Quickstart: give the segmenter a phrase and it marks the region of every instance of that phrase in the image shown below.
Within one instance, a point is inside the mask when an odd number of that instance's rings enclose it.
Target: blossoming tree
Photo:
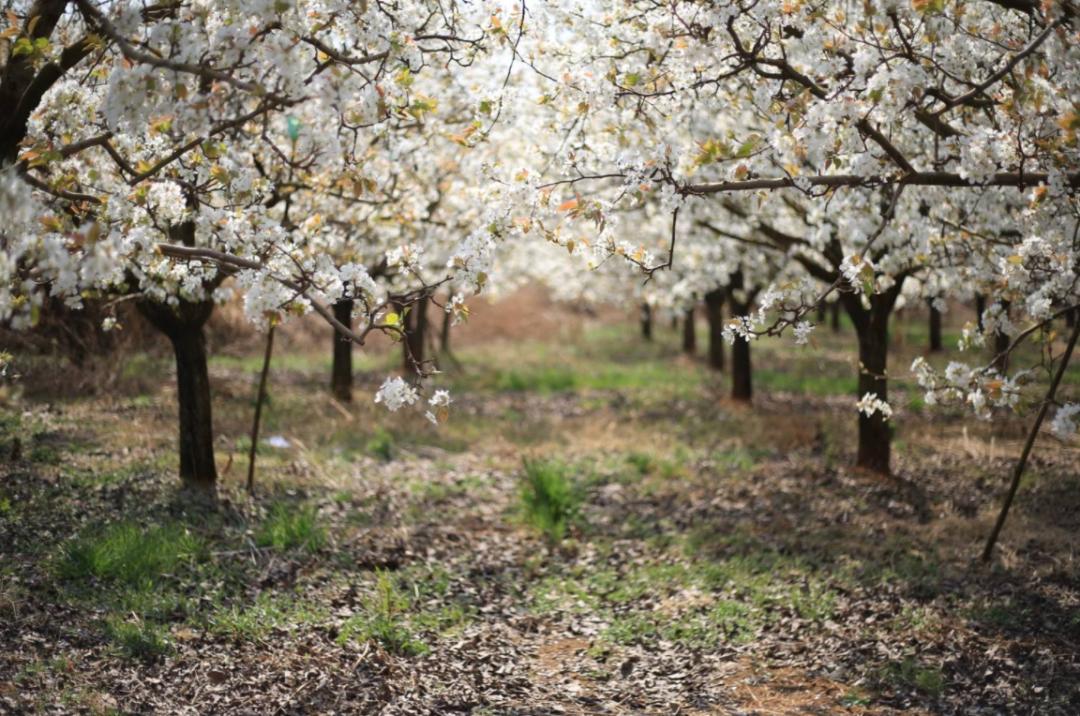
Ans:
[[[1003,288],[1013,289],[1009,266],[1025,264],[1024,254],[1007,249],[1003,262],[993,259],[1000,241],[1011,247],[1034,239],[1062,278],[1024,283],[1039,295],[1010,314],[1045,326],[1048,306],[1072,307],[1080,303],[1075,277],[1080,164],[1075,150],[1080,86],[1075,11],[1069,3],[976,2],[827,6],[801,2],[685,2],[662,4],[631,2],[613,7],[548,5],[542,12],[547,26],[573,28],[558,34],[533,33],[523,53],[533,70],[538,105],[548,110],[536,151],[547,157],[526,180],[538,190],[531,222],[551,235],[573,221],[589,220],[598,230],[597,245],[628,257],[650,272],[666,268],[673,254],[649,264],[617,223],[623,208],[648,200],[657,202],[671,218],[672,252],[681,236],[676,227],[691,202],[711,202],[754,222],[758,236],[776,232],[769,242],[790,252],[840,297],[860,332],[860,465],[882,472],[889,470],[885,349],[888,316],[907,276],[941,268],[953,236],[981,244],[968,253],[990,257],[972,264],[1001,314]],[[746,337],[808,326],[803,319],[825,292],[799,281],[772,287],[738,329]],[[1008,405],[1008,390],[996,391],[998,401]],[[1002,381],[981,370],[981,380]],[[574,212],[559,213],[571,201]]]
[[[337,264],[318,250],[336,189],[370,188],[380,177],[366,173],[370,139],[381,131],[395,141],[438,102],[414,89],[415,77],[467,67],[484,46],[490,23],[489,7],[452,8],[422,1],[388,7],[378,3],[165,3],[158,5],[41,0],[14,4],[4,18],[5,63],[0,74],[0,158],[13,166],[5,170],[1,318],[17,326],[31,324],[45,294],[64,297],[74,307],[91,294],[137,295],[142,312],[170,338],[176,352],[180,416],[180,474],[185,486],[210,493],[215,485],[210,402],[202,328],[215,303],[239,289],[248,315],[261,324],[313,310],[358,343],[372,330],[401,332],[389,303],[406,304],[430,293],[432,284],[422,279],[393,297],[379,290],[364,266],[350,261]],[[330,306],[345,297],[364,305],[362,326],[354,330],[337,320]],[[379,397],[392,408],[417,402],[416,388],[391,382]],[[438,392],[431,407],[444,410],[448,398]]]

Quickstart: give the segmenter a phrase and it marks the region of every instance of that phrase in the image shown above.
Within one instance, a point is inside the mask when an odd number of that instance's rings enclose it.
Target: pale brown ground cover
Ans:
[[[325,397],[327,332],[315,324],[286,331],[273,372],[265,435],[287,439],[289,448],[262,450],[256,499],[243,495],[247,433],[259,347],[256,335],[219,348],[212,366],[223,502],[216,512],[190,509],[173,494],[174,403],[166,359],[139,357],[120,370],[110,392],[82,399],[68,395],[7,397],[4,437],[22,436],[21,459],[3,462],[0,494],[0,713],[294,713],[705,714],[1076,713],[1080,708],[1080,578],[1075,551],[1080,515],[1078,452],[1043,440],[992,568],[975,562],[1024,428],[1020,420],[975,425],[953,414],[923,412],[900,387],[897,480],[885,480],[849,470],[854,419],[843,383],[851,368],[843,337],[820,336],[821,346],[801,354],[786,344],[766,344],[755,352],[761,390],[752,410],[723,401],[723,380],[676,354],[677,335],[658,325],[658,346],[640,346],[632,321],[565,310],[530,292],[478,313],[453,339],[466,371],[446,378],[458,386],[451,424],[435,430],[414,417],[384,415],[368,398],[396,358],[385,345],[363,360],[356,404],[336,406]],[[70,567],[73,546],[95,543],[101,524],[128,522],[140,536],[172,528],[199,541],[175,563],[151,568],[148,587]],[[522,456],[559,459],[582,495],[579,512],[558,544],[522,523],[520,508]],[[820,376],[810,395],[779,390],[785,375]],[[903,367],[918,346],[909,336],[895,365]]]

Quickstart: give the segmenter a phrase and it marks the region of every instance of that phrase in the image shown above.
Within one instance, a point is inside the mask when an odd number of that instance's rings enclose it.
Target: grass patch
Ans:
[[[768,451],[738,446],[716,451],[709,456],[709,461],[720,469],[734,471],[750,471],[756,466],[761,458],[767,455]]]
[[[261,638],[276,630],[291,630],[303,625],[317,622],[321,616],[320,612],[311,608],[302,601],[291,595],[276,595],[270,592],[262,592],[256,598],[254,602],[246,605],[236,604],[220,608],[209,616],[208,623],[210,630],[214,633],[240,640],[253,640]]]
[[[821,396],[855,395],[857,387],[857,378],[853,372],[849,375],[830,375],[819,372],[813,373],[794,372],[790,370],[780,371],[765,369],[757,369],[754,374],[754,380],[762,387],[769,390]],[[849,370],[848,366],[841,366]]]
[[[373,435],[366,441],[363,452],[387,462],[391,461],[394,457],[396,450],[395,440],[392,434],[380,426]]]
[[[171,645],[166,636],[166,629],[159,624],[141,619],[125,620],[111,616],[106,623],[106,634],[119,655],[127,658],[151,661],[171,652]]]
[[[57,569],[58,577],[69,580],[86,580],[94,578],[134,586],[149,585],[162,576],[173,571],[179,565],[194,558],[203,547],[198,538],[178,526],[161,526],[144,529],[130,522],[112,525],[92,534],[77,538],[64,545]]]
[[[256,544],[261,547],[271,547],[280,551],[287,551],[295,549],[303,549],[309,552],[316,552],[326,543],[327,537],[325,529],[319,524],[316,507],[309,505],[301,505],[283,501],[279,501],[272,504],[265,519],[255,534]]]
[[[898,661],[890,661],[878,671],[878,677],[880,681],[895,688],[904,688],[913,689],[932,697],[939,697],[944,691],[946,683],[944,674],[939,668],[923,664],[912,657],[906,657]]]
[[[421,583],[413,583],[407,590],[404,578],[397,578],[389,572],[380,570],[377,574],[373,592],[363,603],[360,611],[346,620],[339,631],[338,642],[343,644],[352,641],[374,641],[390,652],[405,656],[419,656],[431,651],[424,635],[438,635],[464,624],[470,617],[463,605],[455,603],[431,610],[420,608],[419,602],[426,596],[436,595],[445,596],[449,586],[449,576],[442,572],[432,572],[429,579]]]
[[[1032,610],[1013,599],[1006,599],[996,603],[987,601],[980,604],[973,605],[964,610],[964,615],[973,622],[986,627],[1008,631],[1020,631],[1032,616]],[[1080,621],[1080,613],[1075,616]]]
[[[529,370],[510,370],[497,372],[492,385],[493,389],[502,392],[528,392],[551,393],[573,390],[579,385],[576,372],[560,368],[542,367],[536,367]]]
[[[654,475],[666,480],[671,480],[686,476],[687,472],[686,467],[687,457],[680,449],[673,457],[662,458],[650,453],[636,451],[628,453],[625,457],[625,462],[631,469],[634,475],[638,477],[643,477]]]
[[[745,604],[732,600],[722,600],[703,610],[695,610],[677,615],[661,613],[650,610],[637,610],[618,615],[602,635],[607,639],[618,644],[646,644],[661,640],[681,644],[692,648],[711,649],[723,643],[738,644],[748,642],[756,631],[751,608]]]
[[[563,538],[569,525],[578,517],[583,497],[580,489],[571,478],[569,466],[553,460],[527,460],[523,461],[523,477],[520,492],[520,505],[524,521],[544,534],[550,541],[557,542]]]

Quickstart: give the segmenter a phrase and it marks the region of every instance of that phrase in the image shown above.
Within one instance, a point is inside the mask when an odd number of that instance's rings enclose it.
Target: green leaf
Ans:
[[[30,39],[25,37],[21,37],[16,42],[12,50],[12,56],[28,55],[32,55],[34,51],[34,46]]]

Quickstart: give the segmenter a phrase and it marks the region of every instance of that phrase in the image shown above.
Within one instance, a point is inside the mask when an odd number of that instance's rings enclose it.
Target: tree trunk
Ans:
[[[731,398],[736,401],[748,403],[752,401],[752,378],[750,344],[747,340],[737,336],[732,347],[731,369],[732,373],[732,383]]]
[[[884,401],[888,401],[887,361],[888,349],[888,322],[903,283],[902,279],[885,293],[871,296],[871,307],[867,309],[863,307],[860,296],[856,294],[844,294],[842,298],[845,307],[856,329],[859,349],[859,369],[857,397],[861,398],[869,393]],[[879,411],[869,416],[860,412],[858,418],[858,433],[857,466],[886,476],[891,473],[891,447],[892,425]]]
[[[1007,372],[1009,360],[1008,350],[1011,344],[1011,339],[1007,334],[1001,331],[996,331],[994,335],[994,341],[993,352],[994,356],[993,363],[993,367],[999,372],[1003,374]],[[1002,308],[1007,316],[1010,306],[1008,302],[1002,302]]]
[[[983,319],[983,314],[986,307],[985,305],[986,301],[984,296],[980,295],[975,295],[975,309],[977,316],[977,325],[980,332],[984,330]]]
[[[929,312],[929,352],[939,352],[943,350],[942,337],[942,319],[941,312],[934,307],[933,300],[928,300]]]
[[[725,357],[723,331],[724,326],[723,315],[723,305],[725,298],[725,292],[721,289],[717,289],[705,294],[705,301],[709,332],[709,367],[722,372],[725,367]]]
[[[449,355],[450,351],[450,340],[452,324],[452,312],[444,310],[442,318],[442,325],[440,334],[439,349],[440,353],[444,355]]]
[[[331,376],[331,391],[333,396],[341,402],[351,402],[352,398],[353,377],[352,358],[353,342],[334,328],[333,333],[333,356]],[[333,312],[335,319],[346,326],[352,326],[353,300],[340,300],[333,304]]]
[[[861,398],[868,393],[874,394],[880,400],[887,401],[887,331],[882,329],[887,325],[887,318],[879,324],[871,318],[874,327],[859,334],[859,349],[860,371],[858,383],[858,394]],[[860,412],[858,443],[857,466],[885,475],[890,474],[891,442],[891,425],[879,412],[869,416]]]
[[[177,372],[177,392],[179,408],[179,435],[180,477],[184,488],[203,495],[214,496],[217,478],[213,445],[212,406],[207,364],[207,354],[203,327],[213,311],[213,302],[182,302],[176,307],[145,301],[139,303],[139,310],[153,325],[170,339],[174,349]]]
[[[642,303],[640,311],[640,321],[642,338],[646,341],[652,341],[653,334],[652,317],[652,311],[651,306],[647,303]]]
[[[731,400],[748,403],[752,401],[752,372],[750,348],[750,343],[746,339],[737,336],[732,346],[731,357]],[[748,315],[752,297],[742,295],[743,285],[743,276],[741,270],[732,274],[727,294],[731,315],[735,317]]]
[[[696,339],[695,312],[693,306],[685,311],[683,323],[682,349],[685,354],[693,356],[696,352]]]
[[[841,329],[840,312],[840,301],[835,301],[830,306],[831,319],[830,323],[831,329],[834,333],[839,333]]]
[[[427,324],[427,298],[423,298],[412,305],[406,317],[405,324],[406,336],[403,342],[403,358],[406,375],[418,375],[424,361]]]
[[[994,336],[994,345],[993,350],[994,354],[993,367],[999,372],[1003,374],[1007,372],[1008,368],[1008,359],[1009,357],[1007,352],[1011,344],[1009,336],[1002,332],[996,332]]]

